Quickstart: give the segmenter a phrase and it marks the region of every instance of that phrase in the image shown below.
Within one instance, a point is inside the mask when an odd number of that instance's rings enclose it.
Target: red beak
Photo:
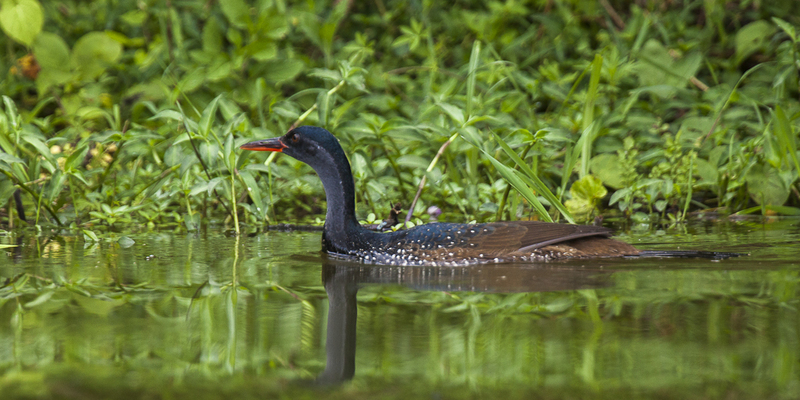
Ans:
[[[288,147],[284,143],[280,141],[280,138],[272,138],[270,139],[262,140],[250,142],[240,146],[240,148],[245,150],[260,151],[266,151],[281,152]]]

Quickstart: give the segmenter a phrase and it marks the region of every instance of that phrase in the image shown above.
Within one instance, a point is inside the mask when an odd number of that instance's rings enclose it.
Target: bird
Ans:
[[[355,209],[355,186],[349,161],[337,138],[326,129],[314,126],[300,126],[279,137],[249,142],[240,146],[242,150],[280,152],[307,164],[317,173],[322,182],[327,200],[327,210],[321,238],[322,249],[328,256],[371,264],[413,266],[457,266],[477,264],[518,262],[544,262],[563,259],[614,257],[685,257],[728,258],[736,253],[692,251],[642,251],[627,243],[611,238],[613,231],[607,227],[535,221],[513,221],[470,224],[464,223],[433,223],[418,225],[408,229],[382,233],[366,229],[357,221]]]

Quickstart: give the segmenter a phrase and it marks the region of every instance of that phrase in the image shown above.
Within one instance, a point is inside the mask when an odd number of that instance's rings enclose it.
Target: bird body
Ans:
[[[322,239],[322,249],[331,256],[355,259],[372,264],[448,266],[518,261],[537,262],[570,258],[636,256],[645,253],[626,243],[611,239],[611,230],[603,227],[529,221],[518,221],[475,224],[435,223],[420,225],[409,229],[383,233],[371,231],[361,226],[355,215],[355,189],[349,162],[337,139],[324,128],[304,126],[289,131],[282,137],[251,142],[240,146],[246,150],[282,152],[311,166],[322,180],[328,204]],[[660,251],[659,256],[669,255]]]
[[[545,261],[564,258],[634,255],[639,253],[633,246],[608,238],[611,232],[606,228],[530,221],[474,224],[436,223],[421,225],[408,229],[385,233],[374,232],[364,229],[346,235],[343,242],[339,233],[329,229],[324,230],[322,241],[323,248],[329,255],[357,259],[369,263],[393,265],[414,265],[447,266],[519,261]]]

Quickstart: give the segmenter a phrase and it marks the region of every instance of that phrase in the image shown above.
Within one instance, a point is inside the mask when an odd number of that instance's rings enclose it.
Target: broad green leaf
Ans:
[[[84,236],[84,240],[89,241],[98,242],[99,240],[98,236],[93,232],[93,231],[85,229],[81,229],[82,232]]]
[[[181,121],[184,119],[182,113],[172,110],[162,110],[153,116],[149,118],[149,120],[164,119],[179,121]]]
[[[700,183],[707,183],[716,184],[718,179],[718,172],[717,168],[708,161],[700,158],[697,158],[694,162],[697,167],[697,173],[700,177],[701,181]]]
[[[220,2],[219,5],[224,15],[233,26],[240,29],[246,28],[250,22],[250,6],[243,0],[226,0]]]
[[[110,37],[104,32],[90,32],[78,39],[74,46],[72,56],[72,64],[75,69],[79,71],[87,78],[93,78],[98,76],[107,68],[117,62],[122,53],[122,45]]]
[[[570,193],[573,197],[591,201],[595,201],[601,199],[607,195],[607,191],[602,182],[597,178],[591,175],[588,175],[573,183],[570,189]]]
[[[790,193],[790,189],[784,180],[776,169],[768,165],[757,164],[751,168],[745,177],[749,194],[754,201],[761,205],[781,206],[785,204],[789,197]]]
[[[304,69],[305,65],[301,60],[293,59],[285,59],[281,60],[272,60],[266,63],[263,75],[266,80],[274,83],[289,80],[298,75]]]
[[[223,47],[223,39],[219,25],[215,18],[210,18],[204,23],[202,34],[202,47],[204,51],[210,54],[216,54],[222,51]]]
[[[775,26],[764,20],[759,20],[750,23],[736,32],[735,40],[736,52],[736,63],[738,64],[751,55],[764,47],[769,41],[772,35],[775,31]]]
[[[21,139],[30,144],[37,150],[39,154],[50,162],[55,164],[55,160],[49,148],[42,140],[35,136],[31,135],[22,135]]]
[[[246,46],[244,50],[246,54],[259,61],[266,61],[275,58],[278,53],[278,47],[276,43],[270,40],[263,39],[251,43]]]
[[[0,152],[0,161],[4,162],[10,165],[11,164],[15,163],[24,164],[24,160],[4,152]]]
[[[70,51],[68,46],[64,40],[58,35],[48,32],[43,32],[37,36],[33,44],[32,48],[37,61],[41,67],[43,71],[50,69],[60,71],[64,71],[69,72],[70,60]]]
[[[422,157],[410,154],[398,157],[396,161],[398,165],[415,169],[420,169],[424,170],[428,168],[430,161]]]
[[[617,154],[603,153],[592,158],[590,165],[590,172],[595,175],[605,184],[615,189],[619,189],[625,187],[624,171],[620,163],[619,157]]]
[[[42,29],[44,20],[42,7],[38,1],[34,0],[3,0],[0,6],[0,25],[5,33],[10,37],[19,42],[27,46],[31,45]]]
[[[438,103],[439,108],[447,114],[457,125],[459,127],[463,126],[466,120],[465,119],[464,111],[461,109],[453,105],[445,103]]]
[[[217,186],[223,182],[224,178],[222,177],[216,177],[211,179],[208,183],[207,189],[207,193],[209,196],[212,195],[216,187]]]
[[[312,69],[309,74],[311,76],[316,77],[332,82],[337,83],[342,80],[342,76],[338,71],[327,69]]]

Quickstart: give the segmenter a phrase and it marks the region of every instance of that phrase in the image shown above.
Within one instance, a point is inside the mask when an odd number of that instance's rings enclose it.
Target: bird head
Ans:
[[[302,126],[291,130],[281,137],[255,141],[244,144],[240,148],[245,150],[281,152],[309,165],[314,169],[331,166],[331,160],[347,160],[337,139],[328,131],[320,127],[308,126]]]

